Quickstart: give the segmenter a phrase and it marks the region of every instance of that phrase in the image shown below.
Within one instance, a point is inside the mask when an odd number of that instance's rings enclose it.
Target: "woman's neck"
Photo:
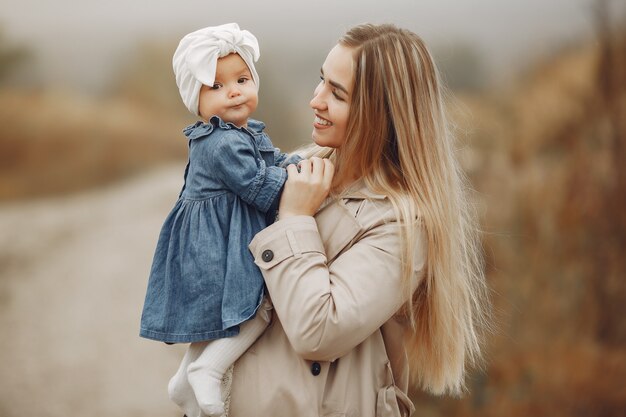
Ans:
[[[359,177],[355,176],[346,176],[342,178],[341,178],[333,185],[332,190],[334,194],[339,194],[346,190],[360,179]]]

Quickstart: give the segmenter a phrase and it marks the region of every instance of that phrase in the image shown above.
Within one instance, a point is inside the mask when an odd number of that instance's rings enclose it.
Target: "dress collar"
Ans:
[[[208,136],[213,131],[216,126],[218,126],[222,129],[227,130],[233,129],[247,132],[252,136],[256,138],[261,138],[260,144],[262,145],[271,146],[271,143],[265,143],[269,140],[263,140],[266,135],[262,134],[266,124],[260,121],[252,119],[248,119],[247,127],[238,127],[232,123],[223,121],[220,117],[213,115],[207,123],[203,121],[198,121],[194,124],[187,126],[182,132],[190,139],[196,139]]]

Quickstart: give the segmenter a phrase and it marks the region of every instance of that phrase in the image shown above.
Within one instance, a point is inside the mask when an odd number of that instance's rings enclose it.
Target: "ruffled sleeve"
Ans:
[[[183,131],[184,134],[188,139],[193,140],[205,137],[211,134],[214,129],[214,125],[210,123],[206,123],[199,121],[194,124],[187,126]]]
[[[281,167],[285,168],[291,164],[297,164],[303,159],[299,154],[294,154],[282,153],[279,148],[275,148],[275,165]]]
[[[217,137],[211,148],[210,162],[215,175],[225,186],[236,194],[247,203],[252,205],[262,212],[267,212],[279,196],[287,176],[286,169],[275,166],[267,166],[262,158],[257,157],[253,138],[235,129],[226,130]]]

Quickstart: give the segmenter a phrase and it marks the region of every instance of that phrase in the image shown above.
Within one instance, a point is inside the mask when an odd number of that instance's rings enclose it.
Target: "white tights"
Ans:
[[[221,417],[224,413],[224,404],[221,391],[221,381],[226,370],[252,345],[265,329],[269,322],[269,314],[267,301],[263,301],[254,318],[241,324],[239,334],[234,337],[217,339],[212,341],[191,343],[176,373],[169,382],[168,391],[170,399],[182,408],[187,417]]]

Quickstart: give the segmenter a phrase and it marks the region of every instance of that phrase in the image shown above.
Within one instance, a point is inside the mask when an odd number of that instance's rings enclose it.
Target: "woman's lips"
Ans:
[[[331,127],[333,124],[329,121],[317,115],[315,115],[314,124],[315,127],[321,129]]]

